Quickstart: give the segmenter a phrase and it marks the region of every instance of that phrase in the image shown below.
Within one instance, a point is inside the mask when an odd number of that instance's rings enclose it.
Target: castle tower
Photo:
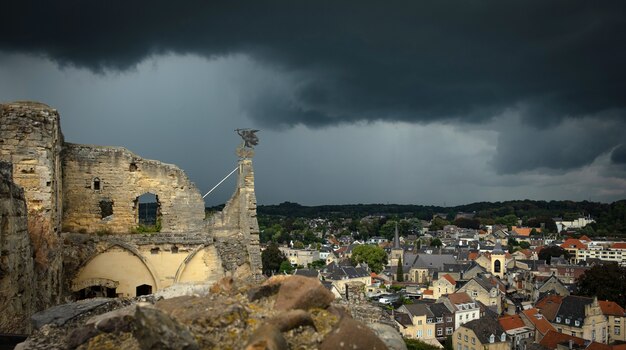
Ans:
[[[505,257],[505,253],[502,249],[501,243],[497,242],[491,254],[491,273],[495,276],[499,277],[500,279],[504,278],[506,271]]]

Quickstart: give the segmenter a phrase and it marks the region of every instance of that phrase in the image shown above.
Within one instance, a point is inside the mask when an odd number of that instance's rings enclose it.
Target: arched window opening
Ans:
[[[494,273],[500,273],[501,271],[501,264],[500,260],[495,260],[494,265]]]
[[[116,288],[110,288],[103,286],[95,285],[97,286],[90,286],[75,292],[76,299],[79,300],[100,297],[114,298],[117,297]]]
[[[96,176],[93,180],[92,186],[93,190],[98,191],[100,191],[101,187],[101,180],[97,177]]]
[[[157,195],[148,192],[139,196],[135,199],[136,221],[140,228],[146,230],[146,232],[156,232],[160,231],[160,219],[161,215],[160,210],[160,203]]]
[[[150,285],[144,284],[136,287],[136,296],[139,296],[152,294],[152,286]]]

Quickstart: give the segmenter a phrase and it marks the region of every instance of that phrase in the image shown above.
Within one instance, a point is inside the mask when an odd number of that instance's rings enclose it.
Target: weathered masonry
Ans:
[[[118,296],[129,297],[152,293],[175,283],[180,283],[216,280],[225,274],[254,277],[260,275],[261,267],[252,163],[253,149],[242,146],[238,149],[239,161],[237,188],[223,210],[205,219],[204,203],[199,191],[182,170],[174,165],[145,159],[123,148],[64,143],[57,111],[41,103],[29,102],[16,102],[0,106],[0,161],[4,162],[3,180],[6,184],[0,199],[2,233],[0,245],[0,286],[10,285],[12,298],[25,290],[31,290],[32,297],[24,298],[26,305],[13,303],[13,309],[27,317],[33,312],[58,303],[64,298],[82,298],[94,296]],[[32,250],[32,254],[14,254],[10,249]],[[0,332],[7,330],[3,325],[6,315],[0,315]],[[10,296],[0,288],[0,300]],[[19,215],[23,210],[26,217],[21,219]]]

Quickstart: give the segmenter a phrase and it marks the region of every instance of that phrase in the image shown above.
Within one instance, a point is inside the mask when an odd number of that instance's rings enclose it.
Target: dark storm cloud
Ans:
[[[170,1],[14,1],[2,8],[5,15],[0,23],[0,50],[42,54],[64,65],[74,65],[98,71],[131,69],[144,58],[161,53],[195,53],[209,58],[241,53],[294,77],[297,81],[288,97],[261,91],[246,101],[247,114],[261,126],[275,128],[300,124],[314,127],[373,120],[418,122],[457,121],[480,123],[515,108],[526,124],[537,130],[555,128],[565,120],[600,115],[606,111],[615,111],[611,118],[626,119],[626,69],[626,3],[618,1],[414,1],[386,3],[361,1],[227,1],[223,2],[189,1],[182,3]],[[512,145],[500,141],[494,164],[503,173],[543,167],[565,169],[588,164],[600,153],[617,145],[585,137],[590,144],[581,155],[568,149],[561,152],[544,152],[518,140]],[[529,161],[513,164],[510,157],[524,156]]]
[[[611,161],[614,163],[619,164],[626,165],[626,148],[625,144],[620,144],[611,154]]]

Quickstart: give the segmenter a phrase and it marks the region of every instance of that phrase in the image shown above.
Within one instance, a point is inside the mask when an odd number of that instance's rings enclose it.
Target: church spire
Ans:
[[[398,229],[398,225],[397,220],[395,224],[394,242],[394,249],[401,249],[400,244]]]

